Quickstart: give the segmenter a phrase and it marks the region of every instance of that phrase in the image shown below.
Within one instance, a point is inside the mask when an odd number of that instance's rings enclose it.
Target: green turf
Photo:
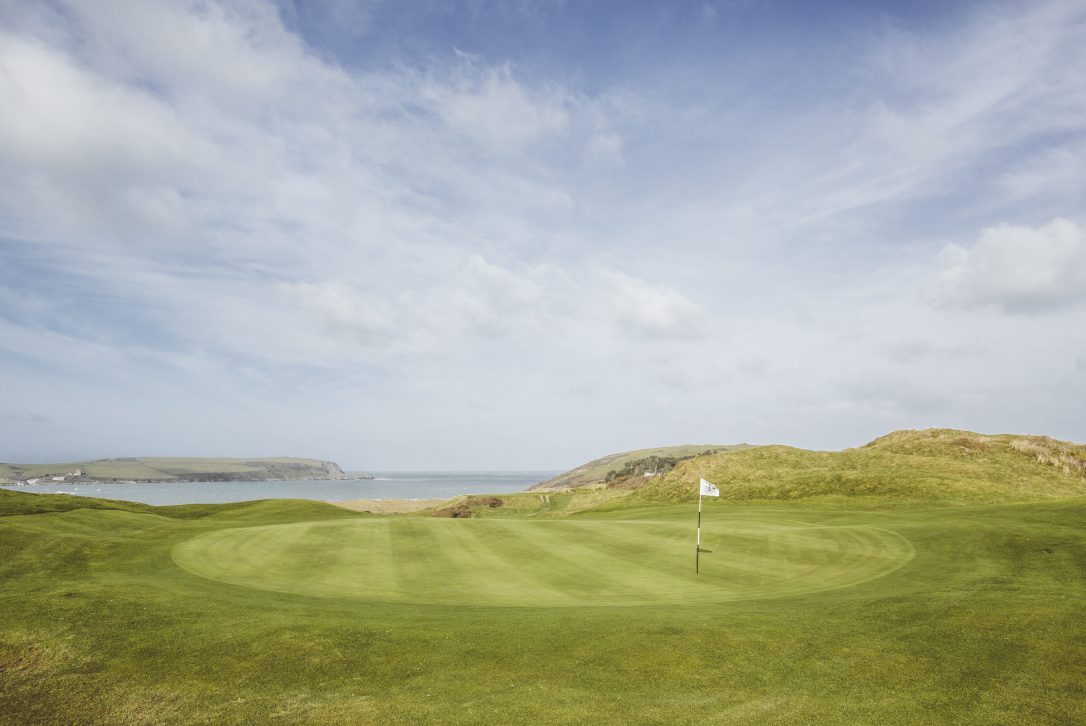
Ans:
[[[887,723],[1068,724],[1086,721],[1086,500],[916,508],[892,499],[892,508],[834,509],[826,505],[706,503],[702,582],[691,576],[693,507],[690,502],[576,515],[570,520],[377,518],[314,503],[271,501],[227,507],[165,508],[160,513],[104,508],[20,514],[19,494],[1,499],[0,548],[0,723]]]
[[[856,584],[894,571],[914,555],[908,540],[888,530],[867,526],[817,526],[793,520],[720,517],[706,536],[701,573],[696,575],[690,522],[641,520],[567,521],[399,519],[344,520],[216,530],[179,544],[172,552],[174,562],[194,574],[232,584],[297,594],[409,603],[522,606],[629,606],[661,603],[690,604],[793,595]]]

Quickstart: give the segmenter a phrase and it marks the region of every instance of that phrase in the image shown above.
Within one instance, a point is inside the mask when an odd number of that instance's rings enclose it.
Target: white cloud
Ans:
[[[897,83],[887,89],[888,101],[880,101],[873,109],[874,128],[890,147],[898,150],[912,163],[924,163],[975,154],[979,149],[1026,138],[1042,129],[1060,129],[1070,122],[1077,125],[1086,106],[1086,97],[1075,69],[1084,58],[1084,49],[1070,38],[1082,30],[1082,10],[1073,3],[1051,2],[1031,4],[1026,10],[1006,6],[980,15],[968,26],[933,42],[928,36],[900,36],[888,39],[882,50],[882,61]]]
[[[559,90],[529,90],[515,79],[509,66],[490,68],[478,73],[474,63],[468,63],[466,72],[452,83],[433,82],[423,87],[423,95],[434,111],[457,133],[471,139],[480,147],[502,153],[518,152],[546,138],[562,134],[569,122],[569,97]]]
[[[295,365],[317,350],[311,364],[339,366],[354,361],[359,344],[396,337],[386,351],[395,356],[440,331],[441,310],[456,307],[459,287],[470,281],[476,321],[491,307],[505,320],[510,304],[529,305],[542,296],[543,267],[527,264],[519,274],[485,261],[490,249],[528,244],[543,232],[527,222],[533,214],[561,212],[572,205],[568,191],[537,173],[535,161],[493,159],[492,149],[525,151],[536,141],[566,132],[570,95],[556,85],[534,87],[514,79],[511,68],[463,58],[451,72],[420,64],[349,73],[314,56],[279,24],[275,9],[263,3],[188,5],[148,2],[128,11],[103,12],[78,4],[40,24],[23,21],[24,34],[0,34],[0,105],[21,111],[0,116],[0,181],[9,192],[0,199],[0,235],[50,243],[36,251],[54,269],[104,289],[122,290],[126,307],[155,310],[156,337],[176,337],[198,346]],[[465,247],[482,251],[461,274]],[[587,142],[587,130],[570,143],[578,150]],[[57,22],[69,23],[68,33],[56,31]]]
[[[613,131],[598,130],[589,138],[588,157],[592,163],[613,165],[620,164],[623,160],[623,152],[624,144],[621,136]]]
[[[749,206],[751,198],[763,208],[758,219],[776,219],[791,230],[830,228],[830,235],[836,239],[843,224],[857,225],[862,215],[878,215],[880,205],[899,207],[966,194],[977,186],[990,187],[992,176],[977,174],[979,168],[996,170],[1009,192],[1024,193],[1044,182],[1028,169],[1000,168],[1049,145],[1064,146],[1086,118],[1086,89],[1079,70],[1086,62],[1086,16],[1080,3],[1055,1],[1023,5],[1007,4],[969,17],[969,21],[941,34],[899,30],[879,33],[864,64],[870,76],[853,101],[825,108],[812,104],[802,116],[788,119],[788,133],[806,140],[786,146],[785,155],[758,186],[741,197]],[[977,191],[961,206],[963,213],[1004,203],[1004,199]],[[1060,152],[1055,151],[1046,166],[1059,163]],[[1053,179],[1049,191],[1059,192]]]
[[[109,175],[125,178],[155,167],[176,167],[197,165],[213,148],[177,118],[170,107],[148,94],[107,80],[79,68],[71,56],[32,41],[0,33],[0,95],[6,107],[19,111],[0,115],[0,153],[9,163],[34,165],[36,171],[60,175]]]
[[[854,371],[848,378],[838,382],[838,389],[844,397],[853,402],[877,410],[902,411],[917,414],[930,414],[949,408],[950,400],[944,391],[926,382],[920,382],[897,374],[884,371]]]
[[[83,63],[99,72],[129,83],[143,84],[181,103],[204,106],[204,112],[235,111],[258,104],[284,108],[290,105],[283,91],[289,89],[291,102],[335,104],[339,93],[350,92],[350,78],[311,55],[297,37],[283,28],[276,6],[262,2],[171,2],[167,0],[149,0],[134,5],[123,0],[100,0],[92,4],[69,0],[63,1],[67,13],[75,20],[84,42],[75,46]]]
[[[544,265],[526,267],[518,273],[488,261],[481,255],[472,252],[459,272],[451,278],[456,288],[452,293],[438,292],[432,303],[438,310],[434,317],[443,321],[438,327],[443,328],[451,324],[464,331],[478,333],[491,338],[506,337],[514,331],[537,331],[540,327],[552,324],[554,299],[547,299],[555,293],[555,285],[565,285],[566,278],[556,267]]]
[[[459,290],[443,307],[446,318],[451,310],[456,314],[455,322],[459,323],[458,329],[481,334],[488,337],[497,338],[506,336],[509,332],[508,315],[489,301]]]
[[[317,284],[303,283],[284,284],[283,289],[288,298],[312,309],[327,323],[333,326],[336,332],[344,331],[368,340],[390,332],[394,325],[392,312],[387,304],[382,301],[372,299],[339,282],[325,282]]]
[[[943,342],[920,337],[913,337],[895,341],[887,346],[888,357],[895,362],[908,365],[931,359],[951,359],[977,355],[981,352],[975,344],[960,342]]]
[[[484,258],[477,254],[470,254],[468,261],[468,269],[475,281],[492,294],[501,298],[502,302],[529,303],[538,301],[543,295],[544,288],[540,282],[516,274],[502,267],[490,263]]]
[[[999,189],[1011,199],[1033,199],[1043,195],[1054,196],[1063,200],[1067,199],[1076,200],[1086,189],[1086,174],[1082,173],[1086,166],[1086,144],[1079,143],[1051,148],[1026,158],[998,177],[996,183]]]
[[[702,337],[706,333],[707,317],[703,309],[687,297],[665,285],[644,280],[617,271],[601,270],[597,275],[605,289],[608,306],[614,318],[629,329],[650,337],[689,339]]]
[[[975,243],[967,248],[951,243],[940,254],[940,283],[944,302],[961,307],[993,306],[1009,311],[1026,312],[1057,308],[1086,300],[1086,232],[1078,225],[1066,219],[1058,218],[1038,228],[1004,224],[983,229]]]

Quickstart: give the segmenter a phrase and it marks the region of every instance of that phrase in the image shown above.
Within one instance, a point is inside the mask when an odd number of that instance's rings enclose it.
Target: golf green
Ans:
[[[704,533],[700,575],[694,572],[695,549],[692,523],[674,521],[363,519],[316,521],[224,529],[202,534],[174,546],[171,557],[185,570],[208,579],[251,588],[303,595],[389,602],[510,606],[606,606],[720,602],[795,595],[850,586],[886,575],[909,561],[915,552],[909,540],[894,532],[866,525],[824,526],[780,518],[716,520]]]

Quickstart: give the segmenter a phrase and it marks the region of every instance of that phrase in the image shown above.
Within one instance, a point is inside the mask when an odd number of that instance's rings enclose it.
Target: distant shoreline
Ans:
[[[67,494],[139,502],[152,505],[206,504],[267,499],[304,499],[337,503],[358,500],[413,500],[434,499],[442,501],[464,494],[486,494],[518,492],[549,477],[549,473],[527,474],[481,474],[462,472],[423,473],[419,472],[368,472],[372,479],[295,477],[290,479],[213,481],[182,481],[194,475],[156,482],[139,482],[137,477],[114,477],[112,481],[83,479],[62,481],[45,480],[33,485],[0,484],[0,489],[33,494]],[[362,511],[375,509],[362,505]]]
[[[279,477],[257,478],[241,478],[235,476],[214,476],[191,478],[170,478],[152,479],[134,478],[70,477],[60,480],[53,480],[50,476],[36,480],[12,480],[8,482],[0,481],[1,486],[15,486],[86,485],[101,483],[126,484],[213,483],[256,483],[290,481],[373,481],[376,477],[369,475],[334,477],[317,477],[291,478]]]
[[[372,479],[372,474],[364,471],[344,471],[336,462],[294,457],[244,458],[170,457],[123,457],[78,462],[43,464],[0,463],[0,481],[21,485],[50,484],[80,485],[124,483],[143,484],[234,482],[243,481],[266,482],[304,480],[337,481],[358,481]]]

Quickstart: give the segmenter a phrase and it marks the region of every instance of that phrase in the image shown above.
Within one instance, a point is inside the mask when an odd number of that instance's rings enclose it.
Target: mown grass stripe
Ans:
[[[863,527],[812,527],[761,521],[746,522],[713,539],[715,551],[707,554],[703,574],[696,576],[690,571],[689,525],[682,522],[455,520],[402,519],[398,520],[349,520],[229,529],[202,535],[175,547],[174,560],[194,573],[233,584],[310,595],[391,601],[507,605],[609,605],[715,601],[788,595],[842,586],[887,573],[911,556],[911,549],[895,533]]]
[[[494,522],[492,526],[503,528],[510,536],[503,538],[504,544],[502,555],[512,561],[531,561],[534,565],[531,571],[542,598],[545,592],[557,595],[557,599],[582,603],[596,602],[600,595],[629,599],[642,593],[629,587],[624,578],[616,574],[622,571],[592,552],[579,549],[571,533],[552,526],[556,522],[541,522],[531,528],[519,527],[509,522]],[[560,535],[549,539],[547,535]]]

